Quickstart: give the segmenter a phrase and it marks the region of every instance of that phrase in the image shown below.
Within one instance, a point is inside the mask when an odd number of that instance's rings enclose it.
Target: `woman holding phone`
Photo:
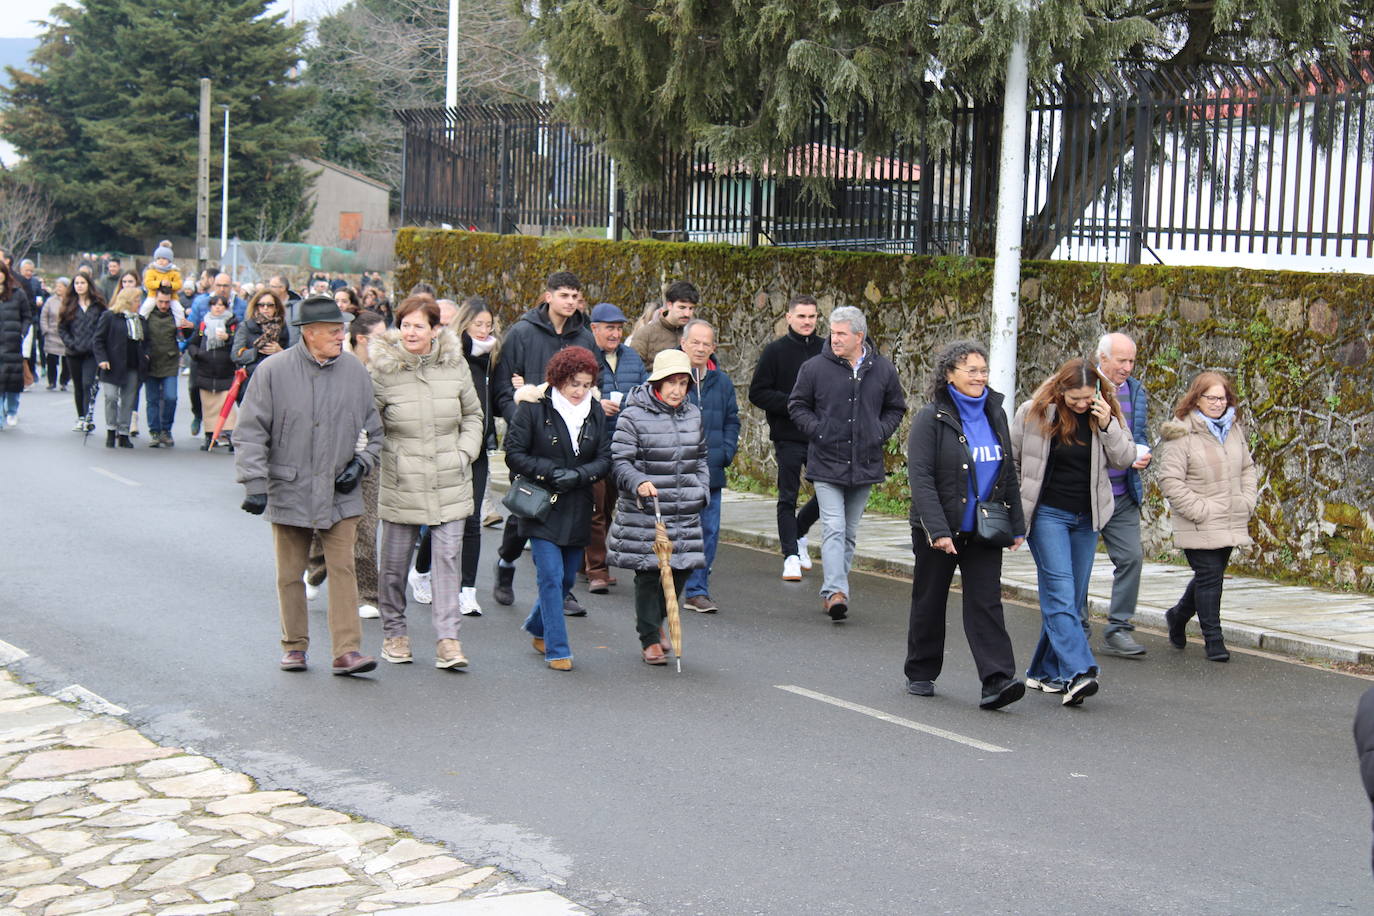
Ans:
[[[1019,476],[1023,515],[1029,522],[1028,543],[1036,563],[1043,629],[1027,671],[1026,686],[1050,693],[1064,693],[1063,705],[1076,706],[1098,691],[1098,668],[1078,613],[1086,595],[1099,530],[1113,514],[1115,503],[1107,468],[1124,469],[1135,461],[1135,446],[1109,382],[1105,387],[1091,361],[1076,358],[1064,364],[1017,412],[1011,430],[1012,449]]]

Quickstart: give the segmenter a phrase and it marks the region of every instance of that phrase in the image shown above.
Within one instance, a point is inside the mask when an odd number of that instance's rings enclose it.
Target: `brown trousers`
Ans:
[[[354,556],[359,516],[341,519],[331,528],[318,531],[327,570],[328,604],[328,622],[331,638],[333,659],[359,649],[361,641],[361,626],[357,611],[358,598]],[[306,651],[309,643],[308,626],[308,611],[303,580],[313,529],[273,523],[272,527],[276,554],[277,585],[281,622],[283,651]]]
[[[606,541],[619,491],[610,480],[603,479],[593,485],[593,509],[589,533],[589,539],[584,551],[584,569],[590,579],[606,579],[610,578],[606,563],[607,553]]]

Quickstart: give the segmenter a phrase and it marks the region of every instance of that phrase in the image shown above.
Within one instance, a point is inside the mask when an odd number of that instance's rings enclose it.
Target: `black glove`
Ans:
[[[366,472],[365,466],[356,455],[336,477],[334,483],[335,490],[340,493],[348,494],[354,490]]]
[[[582,478],[580,473],[577,469],[560,467],[554,470],[551,477],[555,491],[559,493],[566,493],[580,485]]]
[[[242,510],[253,515],[262,515],[266,508],[269,501],[266,493],[260,494],[248,494],[241,505]]]

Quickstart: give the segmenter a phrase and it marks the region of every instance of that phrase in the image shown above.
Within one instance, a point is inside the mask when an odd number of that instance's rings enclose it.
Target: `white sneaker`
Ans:
[[[73,431],[80,432],[85,432],[85,421],[83,417],[78,417],[73,426]]]
[[[475,587],[463,587],[460,592],[460,610],[463,615],[470,616],[482,616],[482,610],[476,596],[476,592]]]
[[[17,415],[8,415],[5,419],[5,423],[6,427],[10,428],[17,427],[19,420]]]
[[[316,586],[310,584],[308,580],[308,573],[305,573],[302,578],[305,585],[305,594],[308,601],[313,600],[318,597],[320,589]]]
[[[377,607],[369,604],[359,605],[358,612],[359,618],[370,619],[375,619],[380,617],[380,613]]]
[[[785,558],[782,576],[783,581],[800,581],[802,577],[801,572],[801,561],[797,555],[792,555]]]
[[[808,550],[808,542],[806,536],[798,537],[797,543],[798,545],[798,556],[800,564],[802,570],[810,570],[813,566],[813,562]]]
[[[419,573],[412,567],[408,575],[408,580],[412,593],[413,598],[417,603],[427,605],[432,603],[431,573]]]

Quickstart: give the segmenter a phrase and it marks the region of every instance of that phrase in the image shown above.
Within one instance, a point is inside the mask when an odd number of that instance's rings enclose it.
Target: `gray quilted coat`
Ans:
[[[608,541],[610,566],[630,570],[657,569],[658,560],[652,549],[655,535],[655,518],[652,498],[641,500],[635,492],[646,479],[657,487],[660,510],[674,551],[669,564],[675,569],[697,569],[705,566],[703,535],[700,513],[709,501],[710,474],[700,409],[688,402],[675,409],[658,400],[647,383],[631,391],[619,416],[611,443],[612,477],[620,493]]]

